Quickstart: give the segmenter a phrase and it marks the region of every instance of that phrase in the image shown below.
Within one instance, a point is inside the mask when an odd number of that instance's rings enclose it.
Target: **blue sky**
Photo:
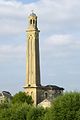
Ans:
[[[16,0],[19,1],[23,3],[31,3],[39,1],[37,0]]]
[[[65,88],[65,91],[80,91],[80,13],[79,15],[80,7],[80,1],[78,0],[56,0],[58,1],[52,0],[25,0],[13,0],[0,0],[0,91],[6,90],[9,91],[13,94],[21,90],[23,90],[23,87],[25,83],[26,75],[26,66],[25,68],[26,60],[26,30],[28,26],[28,15],[30,14],[31,10],[35,10],[34,11],[38,17],[38,27],[40,30],[40,57],[41,77],[41,82],[43,85],[50,84],[57,85]]]

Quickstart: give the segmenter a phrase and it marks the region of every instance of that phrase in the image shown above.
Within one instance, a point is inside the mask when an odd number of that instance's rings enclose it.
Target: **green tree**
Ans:
[[[1,104],[0,105],[0,120],[80,120],[80,93],[74,92],[75,93],[70,92],[72,93],[66,93],[62,96],[57,97],[53,102],[51,107],[49,108],[44,109],[43,107],[34,107],[32,104],[32,100],[31,98],[29,102],[26,101],[30,99],[27,99],[23,94],[25,94],[21,92],[17,94],[13,97],[13,99],[11,103],[6,102]]]
[[[80,108],[76,113],[76,120],[80,120]]]
[[[78,116],[80,118],[80,93],[74,92],[75,93],[70,92],[72,93],[67,93],[64,95],[59,97],[54,101],[52,106],[51,109],[51,116],[50,120],[76,120],[80,120],[80,119],[78,119]]]
[[[0,120],[27,120],[28,116],[28,112],[30,111],[31,107],[31,106],[25,103],[20,104],[16,103],[17,104],[13,104],[9,107],[4,109],[0,112]]]
[[[11,113],[10,120],[27,120],[28,113],[31,108],[31,106],[25,103],[21,104],[17,104],[13,105],[14,106],[10,109]]]
[[[17,93],[17,94],[13,96],[12,102],[7,102],[5,101],[4,103],[0,104],[0,120],[27,120],[27,116],[29,115],[27,115],[32,106],[31,107],[32,103],[32,100],[31,96],[26,96],[26,94],[22,92],[21,92]],[[31,105],[28,105],[29,104]]]
[[[32,104],[33,102],[32,97],[25,94],[27,93],[23,92],[20,92],[16,94],[15,94],[12,99],[12,103],[22,103],[26,102],[28,104]]]
[[[40,107],[32,107],[29,112],[28,115],[28,120],[44,120],[44,116],[46,112],[46,110],[44,108]]]
[[[46,108],[46,110],[43,120],[51,120],[52,113],[51,112],[51,108]]]

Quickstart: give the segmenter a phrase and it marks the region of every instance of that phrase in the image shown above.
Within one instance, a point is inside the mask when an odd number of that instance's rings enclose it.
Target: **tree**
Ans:
[[[29,104],[28,106],[27,102],[26,98],[27,99],[23,94],[25,94],[21,92],[17,94],[13,97],[12,103],[4,103],[0,104],[0,120],[80,120],[80,93],[74,92],[75,93],[70,92],[72,93],[66,93],[62,96],[57,97],[53,102],[51,107],[49,108],[44,109],[43,107],[34,107],[30,101],[28,102]],[[23,100],[22,98],[23,96]],[[30,100],[32,100],[31,98]]]
[[[21,104],[15,103],[17,104],[13,104],[8,108],[3,109],[0,113],[0,120],[27,120],[28,113],[31,108],[31,106],[25,103]]]
[[[27,116],[29,115],[27,115],[29,111],[31,108],[31,106],[25,103],[21,104],[14,104],[13,106],[10,110],[11,116],[10,115],[10,120],[27,120]]]
[[[46,113],[45,111],[44,119],[42,120],[51,120],[52,113],[51,112],[51,108],[46,108]]]
[[[75,93],[70,92],[72,93],[67,93],[64,95],[59,97],[54,101],[52,106],[51,109],[51,116],[50,120],[79,120],[78,117],[80,118],[80,93],[74,92]]]
[[[46,110],[44,108],[40,107],[32,107],[29,112],[28,115],[28,120],[44,120],[44,116],[46,112]]]
[[[23,92],[18,92],[20,93],[15,94],[12,99],[12,103],[24,103],[24,102],[28,104],[32,104],[33,102],[32,97],[25,94],[27,93]]]
[[[13,102],[8,103],[10,102],[5,102],[1,104],[0,105],[0,120],[27,120],[29,110],[30,110],[32,106],[31,107],[32,103],[32,99],[31,96],[27,96],[25,93],[21,92],[17,93],[17,94],[13,96],[12,101]],[[28,105],[29,104],[31,105]]]

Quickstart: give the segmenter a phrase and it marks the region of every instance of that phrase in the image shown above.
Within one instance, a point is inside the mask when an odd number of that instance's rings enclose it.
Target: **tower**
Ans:
[[[40,84],[40,69],[39,54],[39,32],[40,32],[37,27],[37,17],[35,13],[34,15],[33,11],[28,18],[29,23],[28,28],[26,32],[27,32],[27,46],[26,57],[27,55],[26,60],[26,81],[24,89],[25,89],[26,94],[31,95],[35,105],[37,105],[39,102],[39,97],[40,91],[39,93],[41,85]]]
[[[38,30],[37,23],[37,18],[36,14],[33,13],[33,12],[29,15],[28,20],[28,28],[26,32],[27,32],[27,44],[26,59],[26,80],[24,88],[25,92],[27,95],[31,95],[34,103],[34,105],[38,105],[36,104],[44,106],[45,103],[45,107],[48,107],[52,100],[54,100],[54,98],[55,98],[59,95],[61,94],[62,95],[64,88],[59,87],[54,85],[50,85],[42,86],[40,82],[40,63],[39,59],[40,61],[39,56],[39,33],[40,31]]]

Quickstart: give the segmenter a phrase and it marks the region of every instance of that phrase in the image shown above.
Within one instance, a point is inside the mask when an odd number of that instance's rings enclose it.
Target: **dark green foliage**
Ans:
[[[25,103],[24,103],[21,105],[17,104],[13,106],[10,110],[11,110],[11,113],[10,120],[27,120],[27,115],[30,109],[30,106]]]
[[[28,116],[28,120],[43,120],[46,110],[44,108],[40,107],[32,107],[29,112]]]
[[[76,113],[76,120],[80,120],[80,108]]]
[[[47,108],[46,111],[45,116],[44,114],[44,119],[42,120],[51,120],[51,116],[52,116],[51,112],[51,108]]]
[[[27,120],[27,115],[29,111],[31,106],[30,106],[25,103],[21,104],[15,104],[8,108],[3,110],[0,116],[0,120]]]
[[[3,103],[1,104],[0,105],[0,110],[2,110],[10,107],[11,104],[7,103]]]
[[[12,102],[10,103],[7,102],[0,104],[0,120],[80,120],[80,93],[75,92],[73,93],[66,93],[62,96],[57,97],[55,101],[53,101],[51,108],[47,108],[45,109],[41,107],[34,107],[31,102],[27,104],[27,100],[26,100],[27,98],[23,96],[26,96],[22,94],[25,94],[21,92],[18,94],[16,94],[13,98]],[[22,99],[21,97],[22,95]],[[20,97],[20,101],[19,99]]]
[[[76,116],[79,116],[80,115],[79,111],[80,113],[79,109],[80,111],[80,93],[74,92],[75,93],[70,92],[72,93],[67,93],[64,95],[60,97],[58,97],[55,101],[54,103],[53,101],[53,104],[51,108],[51,120],[77,120]]]
[[[16,94],[15,94],[12,99],[12,103],[22,103],[26,102],[28,104],[32,104],[33,103],[32,98],[31,96],[27,96],[25,92],[20,92]]]
[[[5,101],[4,103],[0,104],[0,120],[27,120],[27,115],[29,111],[31,106],[29,106],[32,105],[32,100],[31,96],[27,96],[25,93],[21,92],[20,92],[18,93],[17,94],[13,96],[11,103]],[[27,104],[31,104],[29,105]]]

